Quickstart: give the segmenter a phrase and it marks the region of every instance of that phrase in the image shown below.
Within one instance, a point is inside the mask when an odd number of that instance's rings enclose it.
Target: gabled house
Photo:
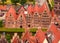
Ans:
[[[35,41],[35,37],[33,36],[32,35],[29,31],[30,30],[26,30],[25,33],[23,33],[22,37],[23,43],[37,43]]]
[[[42,10],[40,11],[42,15],[41,16],[41,27],[46,28],[48,28],[51,22],[52,14],[50,12],[49,8],[46,1],[45,3],[44,1],[44,3],[40,9]]]
[[[18,13],[26,11],[24,10],[26,9],[22,6],[21,6],[18,11]]]
[[[41,25],[40,22],[40,15],[39,10],[40,6],[38,4],[34,4],[36,5],[32,8],[34,8],[33,11],[34,9],[33,18],[33,26],[36,28],[40,26]]]
[[[36,43],[45,43],[43,42],[48,43],[46,38],[44,32],[41,31],[43,30],[38,29],[35,35],[36,39]]]
[[[17,18],[16,23],[16,27],[19,28],[26,28],[26,20],[24,12],[20,11],[20,12]],[[22,8],[21,6],[21,10],[24,10]]]
[[[29,5],[26,12],[25,17],[26,15],[26,20],[27,28],[33,28],[33,6],[31,5]]]
[[[38,3],[34,5],[32,5],[31,4],[27,7],[27,9],[24,8],[24,6],[21,6],[20,9],[18,10],[18,12],[16,12],[16,10],[14,9],[14,7],[10,7],[10,9],[8,10],[7,14],[6,13],[7,17],[6,17],[7,19],[4,20],[10,19],[8,17],[10,15],[11,18],[10,18],[12,21],[9,22],[12,22],[14,20],[15,23],[12,23],[11,26],[10,26],[12,29],[13,27],[11,27],[12,25],[15,25],[15,28],[38,28],[38,27],[46,28],[47,29],[49,26],[51,22],[51,19],[52,19],[52,13],[50,11],[48,6],[47,1],[44,2],[43,5],[40,6],[40,5],[38,5]],[[5,21],[5,22],[8,22],[8,21]],[[13,18],[13,19],[11,19],[11,18]],[[7,27],[8,28],[9,25]],[[14,16],[12,17],[12,16]],[[6,24],[5,24],[6,25]]]
[[[16,28],[16,20],[17,18],[15,8],[14,10],[13,6],[11,6],[7,13],[5,17],[5,27],[8,28]]]

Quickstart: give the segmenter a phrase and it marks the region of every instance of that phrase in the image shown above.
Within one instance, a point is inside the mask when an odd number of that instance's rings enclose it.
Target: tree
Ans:
[[[0,27],[3,27],[3,22],[4,21],[0,20]]]
[[[35,5],[35,0],[33,0],[33,4]]]
[[[26,0],[20,0],[20,4],[23,5],[28,1]]]
[[[14,5],[18,5],[16,4],[19,3],[19,0],[11,0],[11,1]]]
[[[49,6],[51,11],[54,7],[54,0],[48,0]]]
[[[5,4],[6,0],[1,0],[3,5]]]

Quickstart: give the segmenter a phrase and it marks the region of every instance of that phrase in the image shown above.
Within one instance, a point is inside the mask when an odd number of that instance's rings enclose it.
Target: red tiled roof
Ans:
[[[15,9],[13,7],[12,5],[6,15],[7,16],[9,16],[9,14],[12,14],[15,19],[17,19],[17,17]]]
[[[45,9],[49,14],[50,12],[46,3],[46,2],[40,7],[39,12],[42,13]]]
[[[37,3],[33,8],[34,12],[39,12],[39,5]]]
[[[35,37],[41,42],[39,43],[43,43],[43,42],[45,38],[45,36],[43,32],[39,29],[38,29],[36,33],[36,36]]]
[[[31,36],[30,39],[30,43],[36,43],[36,38],[33,36]]]
[[[55,40],[54,38],[53,43],[58,43],[58,42],[60,38],[60,34],[59,36],[60,32],[59,34],[57,28],[54,24],[51,24],[51,26],[48,31],[51,31],[53,33]]]
[[[22,5],[18,12],[20,13],[21,11],[25,11],[24,7]]]
[[[25,16],[24,12],[20,11],[20,12],[17,16],[17,20],[20,16],[21,15],[22,15],[25,21]]]
[[[30,15],[33,11],[33,6],[31,5],[29,5],[27,9],[27,10]]]
[[[27,29],[24,34],[23,32],[23,34],[22,39],[25,40],[26,39],[30,39],[31,35],[31,34]]]
[[[48,31],[52,31],[54,33],[58,32],[57,31],[57,27],[53,24],[51,24],[51,26]]]
[[[7,6],[6,5],[2,6],[4,5],[0,5],[0,10],[6,10]]]

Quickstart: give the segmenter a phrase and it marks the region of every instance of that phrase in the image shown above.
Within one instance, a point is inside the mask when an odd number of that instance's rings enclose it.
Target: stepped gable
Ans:
[[[26,21],[24,12],[21,11],[18,16],[17,19],[17,20],[21,18],[19,17],[22,16],[23,20]]]
[[[39,14],[39,5],[37,3],[33,8],[34,12],[38,12]]]
[[[6,17],[9,17],[10,13],[14,18],[15,19],[17,19],[17,17],[15,9],[14,10],[13,6],[11,6],[6,15]]]
[[[33,13],[33,6],[30,4],[27,9],[28,13],[31,14]]]
[[[45,36],[43,32],[39,29],[38,29],[35,35],[35,36],[39,43],[43,43],[43,42],[45,38]]]
[[[46,9],[47,13],[51,14],[50,13],[49,8],[46,2],[44,2],[42,6],[40,6],[39,12],[43,13]]]
[[[25,7],[23,6],[22,5],[18,11],[18,13],[23,12],[27,9],[23,8]]]

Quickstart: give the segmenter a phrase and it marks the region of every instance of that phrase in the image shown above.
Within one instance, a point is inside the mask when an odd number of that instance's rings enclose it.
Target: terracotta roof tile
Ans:
[[[9,16],[9,14],[12,14],[16,20],[17,18],[17,17],[15,9],[14,9],[12,5],[6,15],[7,16]]]
[[[23,32],[23,34],[22,39],[25,40],[26,39],[30,39],[31,35],[31,34],[27,29],[24,34]]]
[[[27,10],[30,15],[33,11],[33,6],[31,5],[29,5],[27,9]]]
[[[40,8],[39,11],[41,14],[45,9],[49,14],[50,12],[47,5],[47,4],[46,2],[44,3],[43,4]]]
[[[41,42],[39,43],[43,43],[43,42],[45,38],[45,36],[43,32],[39,29],[38,29],[36,33],[36,36],[35,37]]]
[[[58,43],[58,42],[60,38],[60,36],[58,32],[57,27],[53,24],[51,24],[51,26],[48,31],[50,31],[54,34],[55,40],[54,38],[53,43]]]
[[[25,9],[23,6],[21,6],[18,12],[20,13],[22,10],[24,13]]]
[[[39,12],[39,5],[37,3],[33,8],[34,12]]]
[[[0,5],[0,10],[6,10],[7,6],[6,5],[2,6],[4,5]]]

